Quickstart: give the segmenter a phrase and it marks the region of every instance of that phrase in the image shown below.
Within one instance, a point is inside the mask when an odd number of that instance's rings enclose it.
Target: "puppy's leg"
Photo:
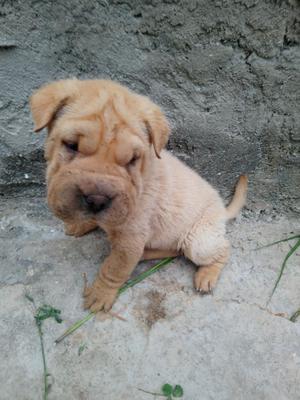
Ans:
[[[195,274],[194,280],[195,288],[203,293],[208,293],[215,287],[222,269],[228,260],[230,252],[230,247],[229,243],[224,236],[225,232],[224,225],[220,224],[213,226],[209,225],[199,225],[199,227],[191,232],[184,241],[183,250],[184,255],[199,267],[199,268]]]
[[[218,279],[222,269],[225,265],[228,260],[229,256],[229,249],[224,249],[223,252],[219,253],[218,256],[214,256],[200,267],[195,274],[194,281],[195,289],[203,293],[207,293],[211,292],[216,285]]]
[[[76,221],[64,224],[65,233],[68,235],[78,237],[82,236],[89,232],[98,228],[98,226],[96,222],[92,220],[86,220],[88,221],[84,221],[76,222]]]
[[[168,257],[177,257],[179,254],[179,252],[175,250],[163,250],[149,249],[145,249],[143,254],[141,260],[147,260],[160,259]]]
[[[88,308],[93,312],[101,311],[103,309],[106,311],[110,310],[118,294],[119,289],[128,279],[133,270],[141,258],[145,244],[145,242],[141,242],[141,237],[118,237],[120,236],[114,238],[111,254],[105,259],[96,278],[91,286],[84,289],[84,308]]]

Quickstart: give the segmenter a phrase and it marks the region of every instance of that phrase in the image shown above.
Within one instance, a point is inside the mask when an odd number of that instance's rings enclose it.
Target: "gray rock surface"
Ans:
[[[70,77],[90,78],[97,77],[115,79],[144,94],[148,95],[164,108],[173,126],[173,135],[168,145],[174,152],[199,171],[226,194],[230,191],[238,175],[247,172],[252,180],[250,198],[260,198],[266,209],[299,211],[299,137],[300,61],[299,42],[300,6],[297,0],[268,1],[248,0],[224,0],[216,1],[198,0],[176,1],[138,0],[88,1],[76,0],[71,2],[53,1],[1,1],[0,18],[0,140],[0,182],[2,194],[21,187],[42,184],[44,167],[41,147],[45,136],[34,136],[28,108],[28,98],[34,89],[51,80]]]
[[[231,260],[224,270],[214,294],[202,297],[192,287],[194,267],[183,259],[179,259],[120,296],[113,309],[127,321],[99,315],[58,345],[53,342],[66,328],[85,315],[82,309],[82,273],[87,272],[90,282],[96,274],[99,264],[109,250],[105,237],[99,231],[77,239],[64,236],[62,224],[48,213],[43,197],[33,199],[11,199],[0,207],[1,260],[0,277],[0,332],[1,361],[0,376],[1,400],[37,400],[42,398],[42,363],[39,339],[33,317],[32,305],[25,297],[26,291],[34,298],[37,305],[47,303],[62,310],[63,324],[48,320],[43,324],[45,346],[49,370],[53,377],[49,400],[130,400],[146,400],[154,397],[137,390],[159,391],[163,383],[180,384],[184,388],[185,400],[228,400],[233,399],[254,400],[298,400],[300,371],[300,321],[293,323],[288,320],[300,305],[299,292],[300,282],[299,255],[292,258],[270,303],[269,298],[282,261],[289,248],[287,243],[256,251],[257,247],[299,231],[299,225],[285,217],[249,219],[247,212],[235,222],[228,225],[228,232],[233,247]],[[149,262],[138,265],[137,273],[153,264]],[[78,355],[81,345],[85,349]]]

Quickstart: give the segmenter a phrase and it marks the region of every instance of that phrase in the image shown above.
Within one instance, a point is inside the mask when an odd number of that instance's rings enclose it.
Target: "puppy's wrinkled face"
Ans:
[[[48,204],[56,215],[66,222],[95,219],[100,226],[105,227],[123,223],[132,213],[136,206],[137,201],[144,188],[145,182],[151,171],[151,167],[154,157],[158,157],[168,138],[169,128],[166,120],[159,108],[146,98],[135,94],[115,83],[108,81],[90,81],[69,80],[52,83],[40,89],[32,96],[31,103],[36,132],[48,126],[48,137],[45,149],[45,157],[47,161]]]

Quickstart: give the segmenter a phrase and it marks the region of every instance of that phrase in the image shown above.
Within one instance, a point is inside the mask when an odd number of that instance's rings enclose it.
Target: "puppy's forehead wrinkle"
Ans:
[[[87,116],[98,115],[102,112],[108,100],[108,94],[105,92],[101,94],[96,93],[92,96],[80,95],[70,103],[69,103],[67,108],[68,116],[76,118],[83,118]]]
[[[101,120],[98,134],[103,142],[109,144],[115,137],[116,132],[124,130],[128,135],[128,131],[136,136],[143,137],[145,141],[149,142],[149,137],[139,114],[138,109],[139,100],[132,92],[125,90],[120,90],[120,87],[115,87],[109,83],[103,82],[98,83],[102,86],[94,88],[90,87],[87,93],[81,87],[72,100],[72,101],[62,108],[58,116],[64,121],[71,119],[76,120],[76,124],[86,120],[97,119]],[[70,130],[74,128],[74,133],[84,128],[83,124],[79,127],[73,126]]]
[[[58,130],[62,136],[85,135],[91,135],[95,133],[100,133],[101,129],[101,122],[100,118],[95,117],[91,117],[85,116],[87,117],[79,119],[73,118],[67,118],[64,120],[62,120]]]
[[[112,99],[112,108],[119,122],[130,129],[134,134],[138,134],[141,130],[141,123],[138,117],[137,110],[137,104],[133,100],[130,95],[125,97],[122,92],[117,94],[113,94]]]

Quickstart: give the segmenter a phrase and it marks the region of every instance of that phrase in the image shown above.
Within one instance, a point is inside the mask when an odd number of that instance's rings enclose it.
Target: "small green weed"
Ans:
[[[174,387],[171,385],[167,383],[163,385],[161,389],[161,393],[152,392],[141,389],[137,389],[145,393],[150,394],[154,396],[159,396],[167,398],[167,400],[172,400],[176,398],[180,398],[183,397],[184,391],[183,393],[183,388],[179,385],[175,385]]]
[[[37,327],[40,340],[42,356],[43,364],[43,377],[44,385],[43,396],[43,400],[47,400],[49,391],[51,386],[50,379],[51,375],[48,371],[47,367],[46,360],[44,345],[42,327],[42,322],[49,318],[54,318],[56,322],[60,323],[63,321],[60,317],[61,310],[56,309],[49,305],[43,305],[38,308],[37,309],[34,300],[29,294],[25,293],[25,297],[32,303],[35,311],[34,317],[35,321]]]
[[[39,325],[41,325],[43,320],[50,318],[54,318],[56,321],[56,322],[60,323],[62,322],[62,318],[61,320],[60,315],[61,311],[52,307],[52,306],[47,305],[43,305],[37,309],[37,311],[34,317],[35,317],[36,323]]]
[[[78,350],[78,356],[80,356],[87,347],[87,344],[86,343],[82,343],[79,347]]]

